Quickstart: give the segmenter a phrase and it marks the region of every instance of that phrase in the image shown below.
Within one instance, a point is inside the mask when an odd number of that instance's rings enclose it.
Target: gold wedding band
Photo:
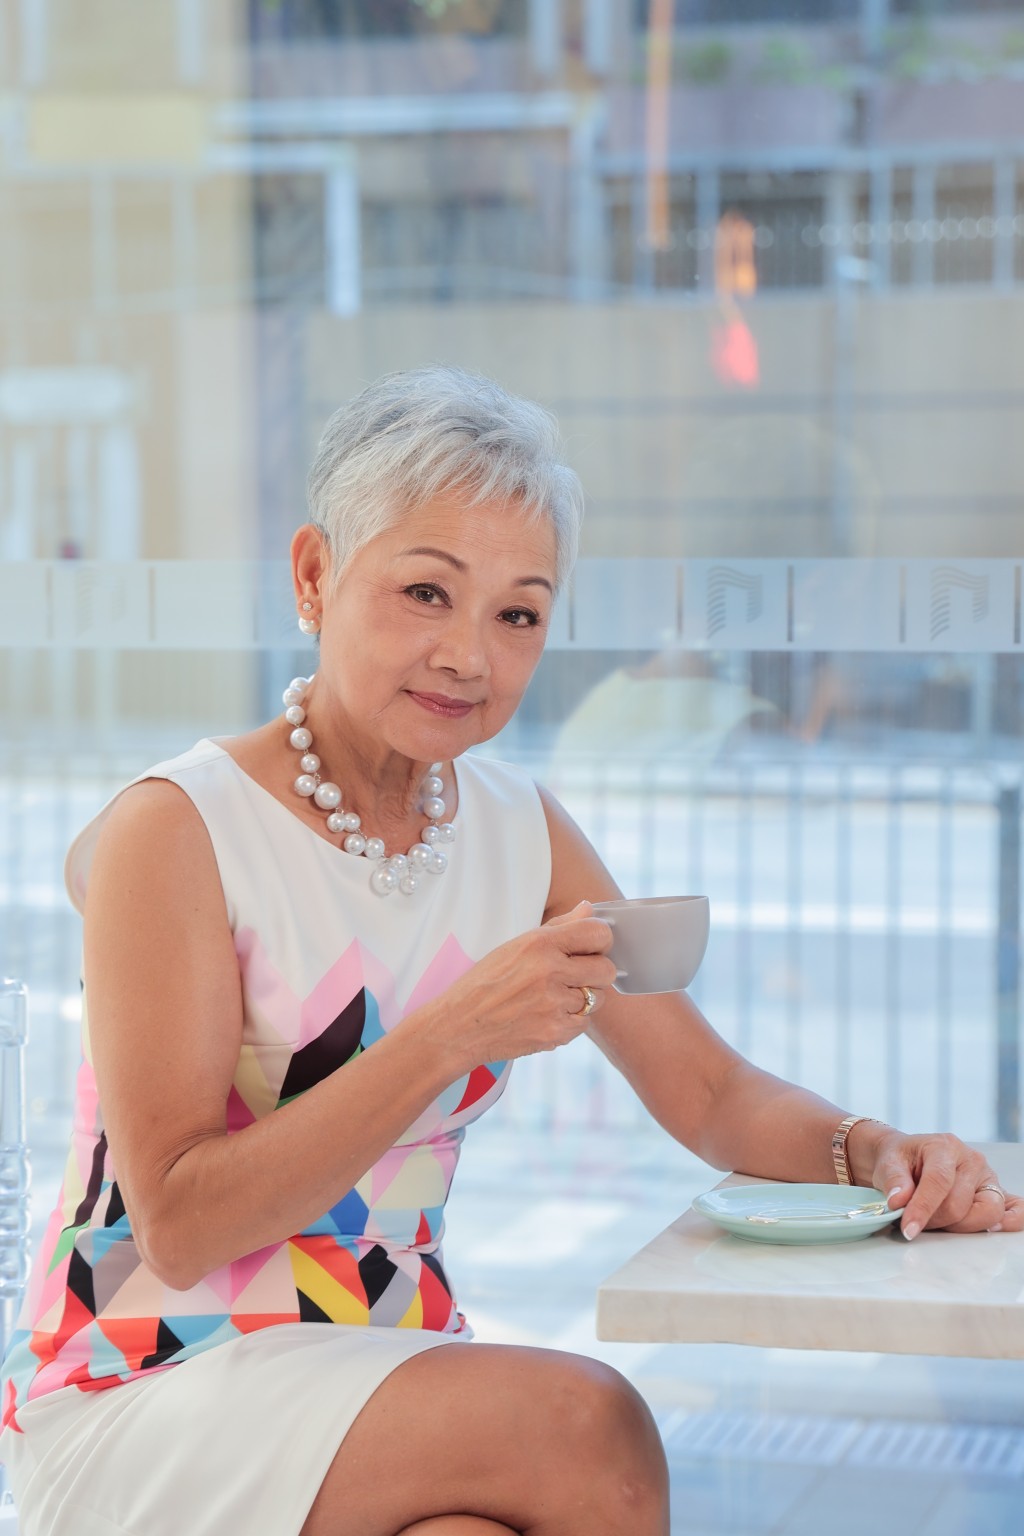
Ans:
[[[978,1187],[976,1193],[980,1193],[983,1191],[991,1192],[999,1196],[1005,1202],[1006,1197],[1005,1192],[999,1185],[991,1183],[987,1183]]]
[[[582,993],[584,1000],[584,1005],[581,1009],[577,1010],[575,1016],[586,1017],[592,1013],[596,1005],[597,999],[597,995],[595,991],[588,986],[582,986],[577,989]]]

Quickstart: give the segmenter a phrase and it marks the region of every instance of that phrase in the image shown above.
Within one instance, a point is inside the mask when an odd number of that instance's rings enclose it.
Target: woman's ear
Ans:
[[[326,584],[326,576],[328,565],[328,555],[322,533],[314,525],[306,523],[297,530],[291,541],[291,561],[294,592],[298,603],[316,602],[322,597]]]

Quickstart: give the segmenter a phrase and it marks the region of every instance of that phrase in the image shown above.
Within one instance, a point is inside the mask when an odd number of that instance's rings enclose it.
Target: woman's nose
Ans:
[[[453,622],[447,626],[435,646],[432,659],[436,666],[464,678],[486,676],[490,669],[486,646],[480,625],[468,619]]]

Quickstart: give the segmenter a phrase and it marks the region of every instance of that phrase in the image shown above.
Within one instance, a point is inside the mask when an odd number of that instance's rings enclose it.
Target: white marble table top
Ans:
[[[609,1341],[728,1342],[776,1347],[998,1358],[1024,1358],[1024,1233],[956,1234],[924,1231],[909,1244],[895,1227],[857,1241],[829,1246],[794,1247],[751,1242],[728,1235],[710,1220],[689,1210],[598,1287],[597,1337]],[[1006,1188],[1024,1191],[1024,1144],[984,1144],[983,1148]],[[749,1175],[730,1175],[722,1184],[756,1184]]]

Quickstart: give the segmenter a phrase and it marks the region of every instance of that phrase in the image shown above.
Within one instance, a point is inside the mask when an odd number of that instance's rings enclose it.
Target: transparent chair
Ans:
[[[28,1035],[28,993],[24,983],[0,977],[0,1344],[5,1348],[13,1328],[28,1275],[30,1257],[29,1158],[25,1129],[25,1054]],[[17,1536],[17,1518],[5,1476],[0,1470],[0,1536]]]

